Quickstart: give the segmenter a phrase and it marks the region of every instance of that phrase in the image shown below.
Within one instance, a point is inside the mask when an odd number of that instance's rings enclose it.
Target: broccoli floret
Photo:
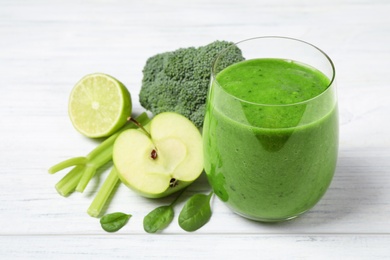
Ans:
[[[143,70],[143,77],[141,90],[139,95],[140,103],[145,109],[149,110],[155,115],[162,112],[171,111],[179,113],[185,116],[193,122],[197,127],[201,127],[203,123],[207,93],[210,82],[210,76],[212,63],[220,52],[228,47],[232,47],[226,55],[223,55],[217,69],[219,71],[234,63],[244,60],[241,51],[230,42],[222,41],[216,41],[205,46],[197,48],[192,47],[186,48],[181,48],[175,51],[158,54],[149,58]]]

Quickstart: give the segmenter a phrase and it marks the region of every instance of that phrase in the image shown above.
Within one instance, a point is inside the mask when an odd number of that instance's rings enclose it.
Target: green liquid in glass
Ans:
[[[326,191],[333,177],[337,159],[338,141],[338,129],[337,106],[333,94],[327,90],[330,83],[328,78],[318,70],[296,62],[279,59],[254,59],[235,64],[218,73],[209,94],[203,133],[205,158],[205,170],[216,195],[234,211],[248,218],[263,221],[279,221],[295,217],[314,206]]]

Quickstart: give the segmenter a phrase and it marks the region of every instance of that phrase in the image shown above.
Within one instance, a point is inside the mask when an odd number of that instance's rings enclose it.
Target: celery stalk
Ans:
[[[76,166],[63,178],[56,185],[56,189],[62,196],[66,196],[77,188],[78,191],[82,192],[96,172],[96,170],[100,168],[112,159],[113,146],[116,139],[120,133],[128,129],[137,128],[137,126],[131,123],[127,123],[125,126],[109,137],[93,150],[85,157],[76,157],[68,159],[53,166],[49,169],[49,173],[54,173],[70,166]],[[150,120],[147,114],[144,112],[135,119],[143,125],[146,125]]]
[[[75,167],[66,175],[55,185],[55,187],[58,193],[63,196],[67,196],[70,193],[74,191],[82,175],[83,171],[85,167],[84,165],[79,165]]]
[[[93,217],[98,217],[107,201],[114,189],[119,180],[116,168],[114,166],[111,171],[100,189],[95,197],[87,211],[88,214]]]
[[[78,165],[83,165],[88,162],[86,157],[74,157],[69,159],[68,159],[61,162],[49,168],[49,173],[52,174],[69,167],[71,166]]]

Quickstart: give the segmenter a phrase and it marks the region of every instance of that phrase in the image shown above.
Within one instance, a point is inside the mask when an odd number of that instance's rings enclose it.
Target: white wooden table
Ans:
[[[180,0],[148,1],[96,1],[0,0],[0,259],[34,258],[41,259],[92,259],[122,257],[138,259],[144,257],[166,258],[235,259],[371,259],[390,258],[390,53],[390,2],[386,0],[296,0],[252,1],[248,0],[186,1]],[[278,224],[262,224],[246,220],[232,213],[217,199],[212,200],[213,216],[208,224],[194,233],[187,233],[178,227],[177,218],[162,234],[152,235],[143,232],[142,219],[149,211],[172,199],[150,200],[139,197],[122,185],[118,189],[106,212],[122,211],[134,214],[128,225],[113,235],[101,230],[98,219],[89,217],[86,211],[97,189],[107,174],[108,167],[95,178],[83,194],[75,193],[65,199],[56,193],[54,185],[66,172],[48,175],[47,170],[51,165],[69,157],[86,155],[98,142],[82,137],[73,129],[67,114],[68,96],[73,85],[85,74],[96,72],[111,74],[124,82],[132,94],[135,114],[144,111],[138,102],[142,70],[147,58],[157,53],[183,47],[203,45],[218,39],[236,42],[243,39],[265,35],[281,35],[302,39],[317,45],[330,55],[336,64],[341,123],[340,154],[335,178],[323,199],[312,210],[295,220]],[[211,190],[203,175],[186,193],[176,207],[177,213],[191,194]]]

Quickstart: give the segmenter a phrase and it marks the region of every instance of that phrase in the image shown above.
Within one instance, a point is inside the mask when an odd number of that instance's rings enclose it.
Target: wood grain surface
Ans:
[[[390,85],[388,81],[390,64],[390,0],[298,0],[252,1],[248,0],[184,1],[177,0],[155,1],[99,0],[95,1],[0,0],[0,259],[69,259],[150,258],[241,259],[390,259]],[[339,158],[335,177],[326,195],[313,209],[295,220],[277,224],[263,224],[247,220],[232,213],[216,197],[212,201],[213,215],[209,223],[194,233],[184,232],[177,224],[177,214],[173,223],[159,235],[146,234],[142,226],[143,217],[152,209],[171,201],[172,197],[156,200],[139,197],[123,185],[119,185],[105,212],[124,211],[133,215],[127,226],[115,234],[107,234],[100,228],[99,220],[89,216],[86,211],[97,189],[107,175],[110,165],[101,171],[82,194],[75,193],[65,199],[56,192],[54,185],[66,172],[51,175],[46,172],[50,166],[69,157],[86,155],[99,142],[83,137],[74,130],[67,115],[68,96],[75,83],[84,75],[95,72],[110,74],[122,81],[132,93],[135,115],[144,112],[138,101],[143,66],[147,58],[157,53],[184,47],[203,45],[218,39],[236,42],[244,39],[266,35],[279,35],[297,38],[310,42],[324,50],[335,62],[340,111],[340,143]],[[210,189],[205,176],[201,176],[186,192],[175,208],[178,214],[186,198],[197,192],[208,193]]]

